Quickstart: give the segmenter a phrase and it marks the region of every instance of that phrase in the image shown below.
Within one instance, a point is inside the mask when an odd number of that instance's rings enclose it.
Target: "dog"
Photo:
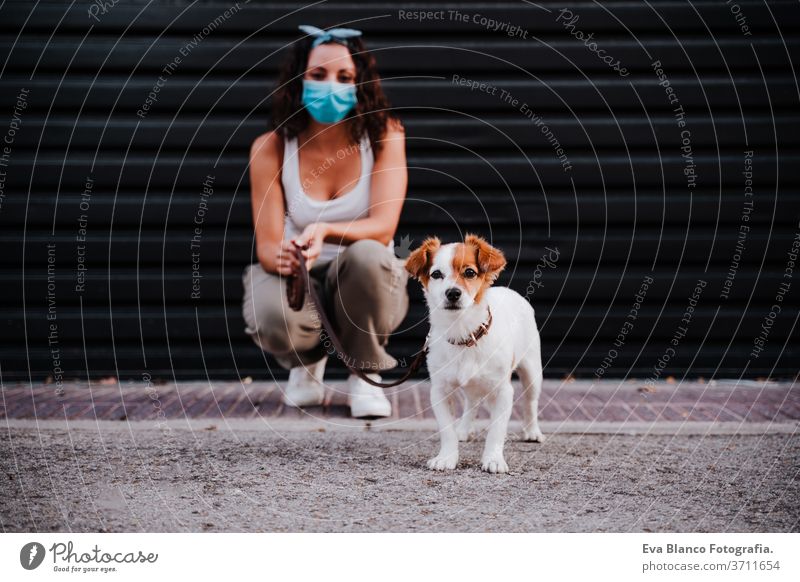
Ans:
[[[440,471],[454,469],[459,461],[458,442],[470,440],[472,425],[479,406],[484,405],[490,410],[491,418],[481,462],[483,470],[492,473],[508,473],[503,451],[514,399],[511,375],[516,370],[523,387],[524,409],[523,439],[527,441],[544,442],[538,421],[538,401],[542,390],[543,372],[541,358],[541,344],[533,308],[520,294],[506,287],[491,287],[507,264],[504,254],[478,235],[468,234],[461,243],[442,244],[438,237],[429,237],[405,260],[406,271],[422,284],[429,313],[430,329],[427,360],[431,381],[431,401],[441,440],[439,454],[427,462],[428,468]],[[457,422],[451,407],[459,390],[463,393],[464,413]]]

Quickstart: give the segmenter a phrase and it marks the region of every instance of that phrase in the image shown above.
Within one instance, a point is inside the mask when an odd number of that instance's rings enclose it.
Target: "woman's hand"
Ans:
[[[276,257],[276,269],[279,275],[290,276],[298,272],[299,266],[297,258],[294,252],[295,246],[293,242],[289,240],[281,240],[279,248]]]
[[[309,269],[312,264],[320,255],[322,248],[322,244],[329,231],[328,224],[320,222],[309,224],[300,235],[292,241],[299,246],[309,245],[307,249],[301,252],[306,259],[306,264]]]

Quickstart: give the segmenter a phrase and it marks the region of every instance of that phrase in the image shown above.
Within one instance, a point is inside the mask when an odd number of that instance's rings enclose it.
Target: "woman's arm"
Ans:
[[[296,259],[290,251],[290,241],[283,241],[285,205],[282,185],[280,178],[282,155],[282,139],[274,132],[270,132],[255,138],[250,151],[250,169],[251,197],[257,256],[259,262],[265,271],[287,275],[293,274],[296,266]]]
[[[305,255],[312,260],[318,257],[322,241],[340,244],[348,244],[363,239],[374,239],[386,245],[395,235],[406,194],[408,181],[405,147],[405,130],[399,122],[392,122],[387,129],[381,150],[375,161],[371,181],[370,207],[368,217],[352,221],[310,224],[295,240],[300,244],[311,244]]]

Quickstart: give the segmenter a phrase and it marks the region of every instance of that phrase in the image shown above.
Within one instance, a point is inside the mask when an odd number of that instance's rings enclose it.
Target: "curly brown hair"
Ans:
[[[383,138],[390,120],[400,125],[399,120],[389,110],[391,105],[382,88],[374,57],[366,49],[360,36],[346,39],[344,44],[348,49],[356,67],[356,83],[357,104],[345,119],[353,143],[358,143],[362,137],[366,133],[375,152],[380,151]],[[310,116],[302,104],[303,80],[312,46],[313,37],[305,36],[291,45],[279,71],[277,87],[272,99],[272,129],[285,138],[294,138],[309,125]]]

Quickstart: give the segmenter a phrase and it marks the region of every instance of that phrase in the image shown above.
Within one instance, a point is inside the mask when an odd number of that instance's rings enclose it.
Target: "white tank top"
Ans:
[[[374,157],[369,139],[365,134],[358,145],[349,146],[359,149],[361,164],[360,177],[354,188],[331,200],[322,201],[309,197],[303,189],[300,178],[297,138],[285,139],[284,153],[281,177],[287,208],[284,232],[284,240],[297,236],[310,224],[316,222],[347,222],[368,217],[370,202],[370,188]],[[318,261],[333,260],[345,247],[334,243],[324,242]],[[352,154],[356,151],[340,150],[339,159]],[[393,240],[387,247],[393,248]],[[324,167],[318,171],[326,171]]]

